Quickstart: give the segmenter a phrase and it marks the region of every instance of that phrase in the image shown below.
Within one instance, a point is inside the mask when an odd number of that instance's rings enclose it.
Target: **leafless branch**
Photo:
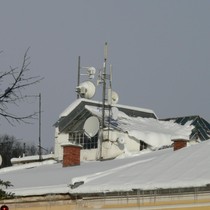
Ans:
[[[20,68],[16,67],[10,67],[9,71],[0,72],[0,87],[1,85],[5,88],[4,89],[0,89],[0,117],[2,117],[6,119],[12,126],[14,121],[19,122],[29,123],[29,120],[35,118],[37,114],[38,113],[27,114],[23,116],[20,116],[16,113],[11,113],[8,107],[8,105],[12,104],[17,106],[28,97],[31,97],[31,95],[23,94],[24,90],[28,88],[30,86],[32,86],[38,83],[43,79],[39,76],[30,76],[26,75],[30,72],[29,64],[30,66],[30,58],[28,55],[29,48],[28,48],[25,53],[23,57],[23,60],[22,64]],[[11,81],[7,83],[6,84],[7,81]]]

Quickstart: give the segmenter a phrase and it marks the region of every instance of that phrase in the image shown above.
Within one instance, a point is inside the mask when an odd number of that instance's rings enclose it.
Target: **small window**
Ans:
[[[147,149],[147,144],[144,142],[140,140],[140,151],[145,150],[143,149]]]
[[[84,150],[85,149],[93,149],[98,148],[98,134],[97,134],[93,137],[90,138],[85,135],[83,131],[79,132],[73,132],[69,133],[69,141],[74,144],[78,144],[82,146]]]

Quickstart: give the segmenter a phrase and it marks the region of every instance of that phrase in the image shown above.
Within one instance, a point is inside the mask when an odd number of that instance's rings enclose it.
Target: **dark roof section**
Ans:
[[[59,130],[59,132],[68,132],[69,128],[71,128],[71,131],[74,131],[82,129],[85,121],[88,117],[92,116],[92,113],[85,109],[85,105],[89,105],[94,106],[100,108],[102,107],[102,104],[94,101],[88,100],[81,100],[79,104],[67,115],[62,117],[56,122],[55,126],[58,126]],[[115,105],[119,110],[123,112],[129,116],[134,117],[153,118],[157,118],[154,112],[144,111],[144,109],[140,110],[128,106],[119,105]],[[108,108],[108,104],[104,107]]]
[[[179,124],[184,125],[188,122],[190,122],[190,125],[193,125],[195,127],[192,131],[191,136],[190,134],[190,139],[200,139],[202,141],[210,139],[210,124],[204,119],[197,115],[193,116],[191,116],[179,117],[173,118],[161,119],[165,121],[174,120],[174,122],[178,123]]]

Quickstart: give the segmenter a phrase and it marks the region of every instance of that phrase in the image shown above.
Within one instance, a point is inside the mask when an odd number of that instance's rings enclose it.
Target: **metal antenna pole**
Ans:
[[[77,86],[81,85],[80,84],[80,67],[81,69],[80,64],[80,55],[78,58],[78,75]],[[78,92],[77,95],[77,99],[80,97]]]
[[[39,93],[39,161],[43,160],[42,159],[41,143],[41,93]]]
[[[103,157],[102,156],[102,147],[103,137],[103,133],[105,125],[105,110],[106,94],[106,71],[107,55],[107,42],[105,43],[104,52],[104,59],[103,72],[102,77],[103,85],[103,89],[102,98],[103,96],[102,103],[102,131],[100,145],[100,161]]]

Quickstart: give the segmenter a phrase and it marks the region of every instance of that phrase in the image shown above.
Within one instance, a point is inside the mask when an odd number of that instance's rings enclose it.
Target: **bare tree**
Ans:
[[[16,67],[10,67],[10,69],[6,71],[0,71],[0,116],[6,119],[12,126],[14,122],[23,122],[27,123],[29,119],[35,118],[37,112],[32,113],[23,115],[18,114],[19,112],[12,113],[9,108],[12,104],[13,105],[17,106],[27,98],[30,98],[34,96],[28,94],[24,94],[24,90],[25,90],[30,86],[36,84],[43,79],[39,76],[28,76],[29,71],[30,71],[29,67],[30,63],[30,58],[28,55],[29,47],[23,56],[23,60],[22,64],[20,68]],[[9,160],[5,162],[5,166],[10,164],[10,158],[17,155],[22,152],[20,145],[17,144],[13,154],[10,155],[9,152],[11,153],[11,149],[7,148],[7,153],[4,158],[4,160]],[[0,179],[0,199],[10,197],[13,195],[7,193],[1,188],[11,186],[13,185],[9,182],[5,182]],[[8,141],[8,138],[5,139],[6,142],[0,142],[5,144],[0,145],[1,150],[6,147],[14,145],[14,140],[12,137],[12,141]],[[3,151],[1,151],[1,152],[3,156]],[[0,55],[2,52],[0,50]]]
[[[30,86],[36,84],[42,80],[43,79],[39,76],[28,76],[29,71],[30,71],[29,67],[30,63],[30,58],[28,55],[29,48],[28,48],[25,53],[23,57],[23,61],[21,67],[10,67],[10,69],[6,71],[0,72],[0,117],[2,117],[6,119],[11,125],[15,122],[13,121],[19,122],[23,122],[27,123],[29,119],[30,119],[35,117],[37,113],[33,113],[22,115],[20,116],[19,114],[11,112],[9,108],[10,105],[15,105],[17,106],[27,98],[28,98],[34,97],[28,94],[24,94],[24,90],[25,90]]]

